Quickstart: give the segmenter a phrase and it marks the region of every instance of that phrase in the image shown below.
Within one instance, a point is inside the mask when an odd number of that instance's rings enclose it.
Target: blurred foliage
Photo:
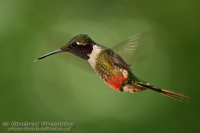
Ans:
[[[111,1],[106,0],[96,1],[88,0],[82,1],[78,0],[74,1],[66,0],[0,0],[0,56],[1,60],[0,71],[0,86],[1,90],[0,97],[0,113],[1,123],[5,121],[32,122],[40,122],[44,121],[53,122],[74,122],[76,126],[72,128],[72,132],[121,132],[178,133],[199,132],[200,113],[200,107],[198,103],[200,99],[198,95],[200,92],[198,84],[199,80],[199,51],[200,47],[199,43],[200,25],[200,9],[199,7],[200,1],[196,0],[185,1],[179,0],[173,0],[163,1],[155,0],[151,1],[147,0]],[[85,33],[98,43],[108,47],[112,47],[132,35],[152,30],[156,34],[155,43],[148,44],[148,48],[141,51],[145,54],[147,49],[151,49],[155,51],[155,55],[151,56],[134,66],[133,71],[137,76],[159,87],[190,95],[190,100],[189,104],[182,103],[148,90],[144,92],[132,94],[128,93],[120,93],[116,92],[101,81],[97,75],[82,70],[76,67],[66,60],[61,58],[57,55],[52,56],[40,61],[33,63],[34,60],[40,56],[49,52],[52,44],[44,43],[45,37],[57,31],[70,35],[65,37],[66,43],[72,37],[78,34]],[[1,133],[8,131],[6,127],[0,126]],[[59,43],[54,46],[57,50],[63,43]],[[64,57],[70,54],[63,54]]]

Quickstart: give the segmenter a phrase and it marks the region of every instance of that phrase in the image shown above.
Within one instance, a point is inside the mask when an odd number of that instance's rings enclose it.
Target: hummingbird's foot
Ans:
[[[147,89],[147,88],[135,85],[125,85],[123,88],[124,91],[129,91],[131,93],[143,91]]]

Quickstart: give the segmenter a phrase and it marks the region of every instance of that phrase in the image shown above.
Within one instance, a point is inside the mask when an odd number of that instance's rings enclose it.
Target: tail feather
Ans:
[[[173,92],[174,91],[170,91],[158,88],[148,83],[144,82],[145,83],[137,83],[140,85],[148,88],[155,91],[160,93],[164,95],[175,99],[183,102],[188,103],[189,101],[189,97],[185,95]]]

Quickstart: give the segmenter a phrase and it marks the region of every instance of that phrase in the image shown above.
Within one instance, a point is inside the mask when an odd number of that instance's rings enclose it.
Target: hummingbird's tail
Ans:
[[[189,99],[189,97],[185,95],[181,94],[166,90],[158,88],[146,82],[144,82],[140,83],[142,82],[138,83],[140,85],[155,91],[160,93],[164,95],[175,99],[183,102],[188,103]]]

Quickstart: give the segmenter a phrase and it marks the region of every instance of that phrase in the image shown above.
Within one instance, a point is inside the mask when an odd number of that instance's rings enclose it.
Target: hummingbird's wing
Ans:
[[[112,48],[111,49],[115,52],[121,56],[122,56],[123,60],[124,58],[128,64],[130,63],[130,59],[134,54],[139,42],[140,37],[139,33],[138,35],[133,36],[122,42],[117,45],[116,45]]]
[[[120,68],[122,68],[128,70],[130,68],[128,64],[124,61],[120,55],[110,49],[109,48],[106,52],[107,57],[106,55],[105,58],[105,60],[107,60],[111,66],[115,67],[116,66]]]
[[[111,49],[122,57],[126,62],[128,64],[131,66],[137,62],[142,60],[147,57],[147,53],[148,53],[148,57],[153,54],[151,53],[146,52],[145,54],[141,54],[141,51],[143,51],[148,48],[148,44],[152,43],[153,38],[152,35],[154,35],[150,32],[146,32],[144,33],[138,34],[134,36],[132,36],[126,40],[118,44],[111,48]]]

